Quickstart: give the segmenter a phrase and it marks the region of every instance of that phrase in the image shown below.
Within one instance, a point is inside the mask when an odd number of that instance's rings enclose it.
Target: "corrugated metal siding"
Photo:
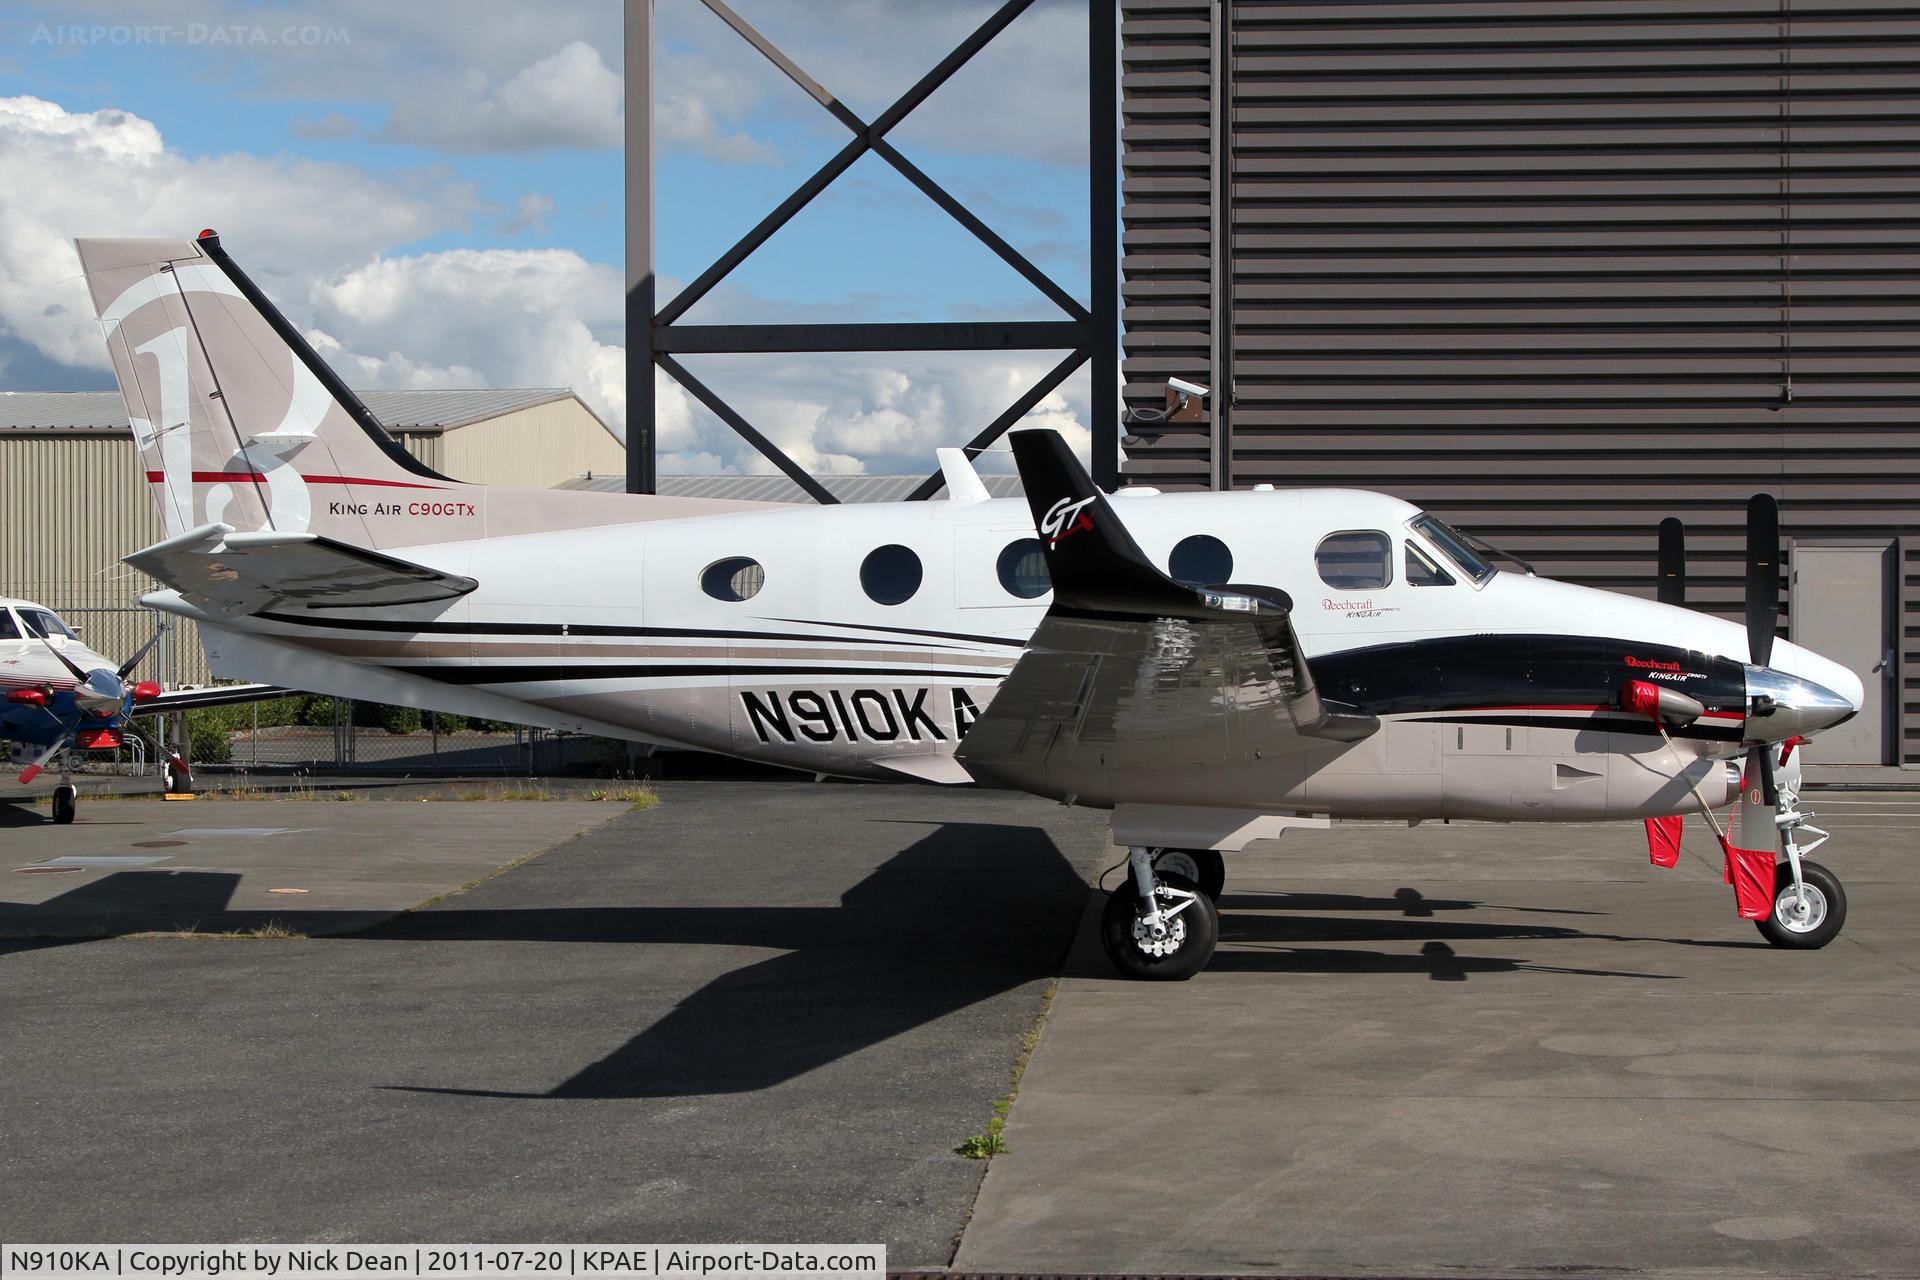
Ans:
[[[586,473],[625,475],[625,448],[577,398],[569,397],[518,410],[449,432],[442,437],[443,462],[431,464],[448,475],[475,483],[527,487],[550,487]]]
[[[442,464],[444,455],[444,436],[437,431],[429,433],[401,431],[393,431],[394,437],[408,453],[430,468],[442,474],[448,474]]]
[[[1377,0],[1371,3],[1233,3],[1231,15],[1232,481],[1348,485],[1398,493],[1507,546],[1555,576],[1651,594],[1656,522],[1670,513],[1687,520],[1695,600],[1731,612],[1739,597],[1744,497],[1761,489],[1780,496],[1788,539],[1920,534],[1920,4],[1791,0]],[[1156,407],[1169,374],[1210,382],[1210,4],[1124,0],[1126,398]],[[1205,485],[1211,460],[1207,426],[1158,431],[1137,424],[1127,474],[1170,487]],[[1920,764],[1920,710],[1909,687],[1901,732],[1906,759]],[[1906,626],[1905,670],[1920,670],[1920,638]]]
[[[140,468],[130,436],[11,437],[0,433],[0,593],[39,601],[63,615],[99,653],[119,660],[129,656],[151,636],[159,616],[138,606],[137,597],[158,584],[121,563],[119,558],[162,537],[159,518],[139,479]],[[174,661],[162,671],[158,652],[147,660],[139,674],[179,682],[203,683],[209,678],[194,626],[181,622],[173,636]]]

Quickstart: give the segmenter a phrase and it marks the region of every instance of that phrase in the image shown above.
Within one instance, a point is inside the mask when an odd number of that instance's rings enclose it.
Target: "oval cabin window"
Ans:
[[[1173,547],[1168,560],[1168,576],[1185,585],[1197,587],[1223,585],[1231,581],[1233,570],[1233,557],[1228,547],[1219,539],[1204,533],[1185,537]]]
[[[1024,599],[1032,599],[1047,593],[1051,586],[1042,543],[1036,538],[1024,538],[1011,543],[1002,550],[997,560],[997,572],[1000,583],[1009,594]]]
[[[729,602],[745,601],[757,595],[764,585],[765,576],[763,565],[748,557],[730,557],[716,562],[708,567],[701,576],[702,591],[713,599]]]
[[[897,605],[911,598],[921,586],[923,574],[920,558],[908,547],[897,544],[888,544],[875,549],[867,555],[860,568],[860,582],[865,593],[876,602],[885,605]]]

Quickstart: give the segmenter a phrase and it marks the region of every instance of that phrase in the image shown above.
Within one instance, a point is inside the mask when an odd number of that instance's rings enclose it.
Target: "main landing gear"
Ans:
[[[1136,845],[1129,850],[1129,878],[1111,893],[1101,921],[1101,940],[1109,959],[1127,977],[1155,980],[1185,980],[1204,968],[1212,957],[1218,938],[1218,914],[1214,902],[1197,881],[1171,870],[1157,870],[1155,853],[1167,853]],[[1217,851],[1202,851],[1219,860]]]
[[[1203,894],[1217,906],[1224,888],[1225,874],[1224,858],[1218,850],[1161,848],[1150,850],[1154,872],[1182,877],[1196,885]]]

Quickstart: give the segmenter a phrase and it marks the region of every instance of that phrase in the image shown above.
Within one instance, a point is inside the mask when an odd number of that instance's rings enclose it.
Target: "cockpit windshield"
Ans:
[[[28,632],[34,637],[43,639],[53,636],[75,639],[79,638],[57,616],[41,610],[23,609],[20,616]]]
[[[1449,559],[1478,586],[1492,577],[1495,571],[1491,563],[1476,550],[1466,536],[1432,515],[1423,513],[1410,522],[1410,527],[1425,538]]]

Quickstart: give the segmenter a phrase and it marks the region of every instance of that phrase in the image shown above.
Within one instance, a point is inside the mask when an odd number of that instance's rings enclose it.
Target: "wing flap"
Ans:
[[[413,604],[453,598],[475,590],[477,581],[310,533],[238,532],[223,523],[195,528],[125,557],[125,562],[184,594],[192,603],[224,616],[246,615],[286,602],[313,608],[363,608]]]

